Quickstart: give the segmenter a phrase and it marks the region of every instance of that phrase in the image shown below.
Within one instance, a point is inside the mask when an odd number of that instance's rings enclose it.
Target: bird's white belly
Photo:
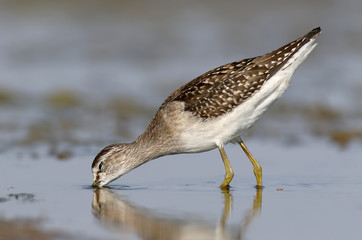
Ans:
[[[212,118],[204,121],[194,116],[188,118],[189,120],[182,131],[180,138],[183,152],[199,152],[209,150],[216,147],[220,147],[237,138],[250,128],[272,104],[276,100],[284,93],[288,86],[291,78],[295,70],[313,49],[316,45],[311,42],[302,47],[290,60],[261,87],[261,89],[246,101],[231,111],[218,118]]]

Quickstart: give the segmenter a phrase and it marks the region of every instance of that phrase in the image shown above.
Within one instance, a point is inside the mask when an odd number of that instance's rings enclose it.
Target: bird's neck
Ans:
[[[143,134],[138,137],[133,143],[130,143],[132,149],[134,149],[135,154],[138,155],[136,161],[138,166],[142,164],[158,157],[175,153],[178,151],[178,143],[175,139],[174,134],[167,123],[166,123],[162,113],[163,110],[159,110],[156,114],[152,120],[148,127]]]
[[[138,156],[140,163],[141,164],[162,156],[169,154],[169,152],[163,141],[150,135],[146,132],[141,135],[132,143],[131,143],[135,149],[137,149]]]
[[[132,143],[137,150],[138,154],[139,153],[142,160],[139,160],[143,163],[162,156],[172,154],[175,149],[175,145],[172,138],[167,136],[167,134],[163,135],[164,134],[158,134],[159,132],[155,133],[151,131],[151,132],[147,130],[141,135]]]
[[[151,160],[163,155],[158,152],[160,151],[155,151],[154,146],[151,141],[147,141],[141,134],[134,142],[128,143],[121,143],[118,145],[123,145],[123,149],[122,154],[124,154],[125,158],[124,159],[125,163],[122,166],[122,175],[130,171]]]

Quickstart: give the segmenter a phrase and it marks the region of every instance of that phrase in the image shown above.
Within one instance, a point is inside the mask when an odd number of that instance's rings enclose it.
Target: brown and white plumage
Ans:
[[[242,60],[223,65],[208,72],[198,77],[177,90],[166,99],[162,106],[164,106],[172,101],[181,101],[185,102],[185,110],[190,111],[202,118],[218,117],[225,113],[230,111],[254,95],[263,85],[267,81],[279,70],[283,67],[292,56],[302,47],[312,39],[320,32],[320,28],[316,28],[304,36],[273,51],[262,56]]]
[[[286,89],[294,72],[299,65],[316,46],[315,37],[320,33],[321,29],[317,27],[304,36],[276,50],[261,56],[234,62],[216,68],[200,76],[173,92],[163,103],[152,120],[145,132],[132,143],[111,145],[102,150],[93,161],[92,168],[94,176],[94,185],[102,186],[140,165],[148,161],[163,155],[206,151],[218,147],[224,161],[228,161],[223,149],[224,145],[231,141],[239,140],[243,150],[248,151],[239,138],[239,137],[254,124],[275,100],[279,98]],[[225,178],[223,185],[227,185],[231,180]]]

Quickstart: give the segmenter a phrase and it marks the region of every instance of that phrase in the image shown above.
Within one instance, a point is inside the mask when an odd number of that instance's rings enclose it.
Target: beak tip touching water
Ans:
[[[94,188],[100,187],[100,185],[98,181],[93,181],[92,185],[90,185]]]

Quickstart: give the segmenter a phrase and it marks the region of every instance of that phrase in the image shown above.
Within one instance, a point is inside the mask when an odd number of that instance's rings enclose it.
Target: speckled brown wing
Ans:
[[[256,93],[263,85],[267,81],[287,62],[290,57],[300,49],[303,45],[307,43],[321,31],[320,28],[316,28],[304,36],[274,51],[259,57],[252,58],[234,62],[216,68],[200,76],[177,90],[166,99],[161,108],[172,101],[183,101],[185,104],[185,109],[204,119],[218,117],[230,111],[245,101]]]

